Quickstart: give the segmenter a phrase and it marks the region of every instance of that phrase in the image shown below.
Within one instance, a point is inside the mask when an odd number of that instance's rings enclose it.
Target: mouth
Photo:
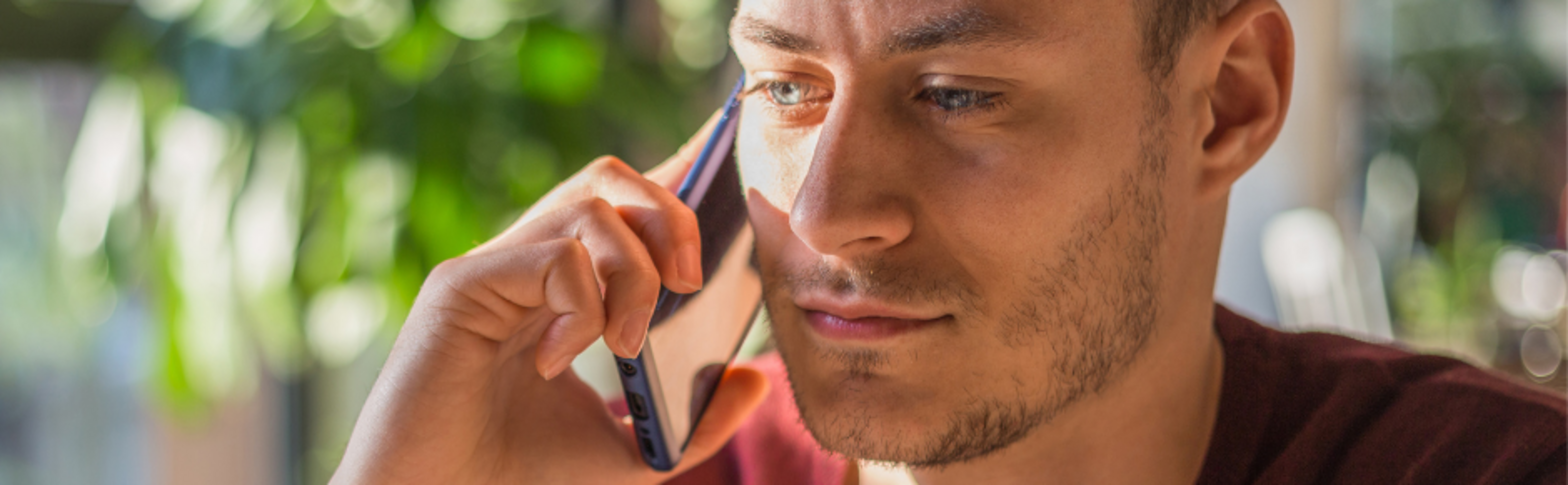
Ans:
[[[875,301],[863,299],[842,299],[806,296],[796,301],[797,306],[803,310],[809,327],[819,336],[832,340],[861,341],[865,342],[883,340],[933,326],[951,317],[937,312],[924,312],[898,308]]]

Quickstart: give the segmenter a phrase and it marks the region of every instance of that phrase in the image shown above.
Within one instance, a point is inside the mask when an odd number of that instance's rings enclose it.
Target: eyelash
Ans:
[[[798,105],[783,105],[776,103],[769,91],[773,88],[785,84],[794,84],[813,90],[808,83],[773,80],[775,81],[762,81],[743,92],[744,97],[760,93],[766,100],[766,106],[774,112],[787,119],[793,119],[802,115],[802,110],[823,100],[810,97],[803,99]]]
[[[913,96],[912,100],[925,103],[941,117],[941,121],[945,123],[993,111],[1005,107],[1007,104],[1001,93],[945,87],[929,87],[922,89]],[[809,84],[784,81],[762,81],[743,92],[744,97],[760,93],[766,97],[769,108],[781,114],[788,115],[808,107],[809,104],[821,102],[820,99],[808,98],[795,105],[781,105],[772,100],[771,89],[782,84],[795,84],[809,88]],[[952,109],[942,108],[935,99],[938,93],[943,93],[978,97],[971,106]]]
[[[914,100],[926,103],[932,109],[938,112],[944,122],[949,122],[967,117],[986,113],[1006,106],[1006,99],[998,92],[983,91],[945,87],[926,87],[915,94]],[[936,94],[944,93],[978,97],[971,106],[953,109],[944,108],[939,105],[936,99]]]

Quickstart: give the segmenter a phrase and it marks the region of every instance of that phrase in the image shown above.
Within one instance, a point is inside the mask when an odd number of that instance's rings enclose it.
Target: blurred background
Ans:
[[[730,0],[0,0],[0,484],[324,483],[341,456],[351,425],[426,271],[495,234],[544,192],[597,155],[614,153],[645,169],[664,159],[718,106],[738,71],[725,46]],[[1563,251],[1568,128],[1568,5],[1562,0],[1284,0],[1298,34],[1297,86],[1287,126],[1275,148],[1234,190],[1216,298],[1286,329],[1324,329],[1458,357],[1562,393],[1568,258]],[[580,358],[576,368],[606,394],[618,391],[602,347]],[[765,346],[766,325],[760,325],[747,349]]]

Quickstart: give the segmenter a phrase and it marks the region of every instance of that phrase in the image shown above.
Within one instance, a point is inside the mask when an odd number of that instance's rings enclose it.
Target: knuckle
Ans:
[[[674,210],[669,211],[673,224],[677,229],[684,230],[688,230],[694,233],[697,231],[699,223],[694,211],[683,204],[679,204]]]
[[[577,238],[560,238],[543,243],[544,248],[550,254],[552,259],[570,264],[580,264],[589,262],[590,255],[586,247]]]
[[[660,275],[656,267],[650,259],[646,258],[634,258],[627,267],[627,271],[629,275],[633,276],[636,282],[641,285],[650,285],[657,286],[660,281]]]
[[[679,205],[655,213],[648,222],[653,230],[662,232],[664,237],[668,237],[677,242],[683,238],[692,237],[698,235],[699,225],[695,213],[684,205]]]
[[[440,299],[453,293],[462,293],[464,288],[471,287],[475,283],[476,278],[469,264],[469,257],[459,256],[439,263],[431,269],[421,287],[421,294],[428,293],[431,297]]]
[[[654,196],[653,198],[658,207],[661,217],[669,219],[674,223],[687,223],[696,224],[695,212],[683,201],[674,194],[651,181],[645,181],[647,190]]]
[[[595,197],[585,201],[585,207],[592,216],[599,217],[613,217],[618,219],[618,214],[614,206],[608,201],[600,197]]]
[[[624,174],[630,167],[617,157],[606,155],[597,158],[588,165],[584,171],[599,175],[617,175]]]
[[[613,156],[602,156],[590,162],[554,189],[546,198],[558,197],[564,201],[569,201],[581,197],[591,197],[606,184],[607,179],[613,177],[616,170],[616,164],[625,165]]]
[[[636,210],[629,214],[629,222],[633,222],[639,226],[651,226],[656,229],[667,230],[685,230],[689,228],[693,229],[697,228],[697,220],[694,212],[682,202],[670,195],[670,197],[654,197],[656,204],[653,208]]]
[[[460,268],[465,261],[465,256],[458,256],[441,262],[432,268],[427,279],[438,280],[451,280],[456,278],[461,272]]]
[[[622,252],[614,252],[597,256],[596,261],[601,272],[607,276],[622,277],[630,276],[634,278],[640,277],[643,269],[641,260],[633,255]]]
[[[614,216],[616,213],[614,206],[604,199],[600,197],[589,197],[574,202],[572,205],[572,210],[581,217],[594,218],[600,218]]]

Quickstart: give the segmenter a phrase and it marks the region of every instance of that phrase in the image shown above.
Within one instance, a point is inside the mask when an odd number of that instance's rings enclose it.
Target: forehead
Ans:
[[[883,57],[949,45],[1016,46],[1048,43],[1074,36],[1118,15],[1106,15],[1126,2],[1115,0],[741,0],[731,29],[734,42],[759,44],[788,51],[801,52],[832,50],[875,52]]]

